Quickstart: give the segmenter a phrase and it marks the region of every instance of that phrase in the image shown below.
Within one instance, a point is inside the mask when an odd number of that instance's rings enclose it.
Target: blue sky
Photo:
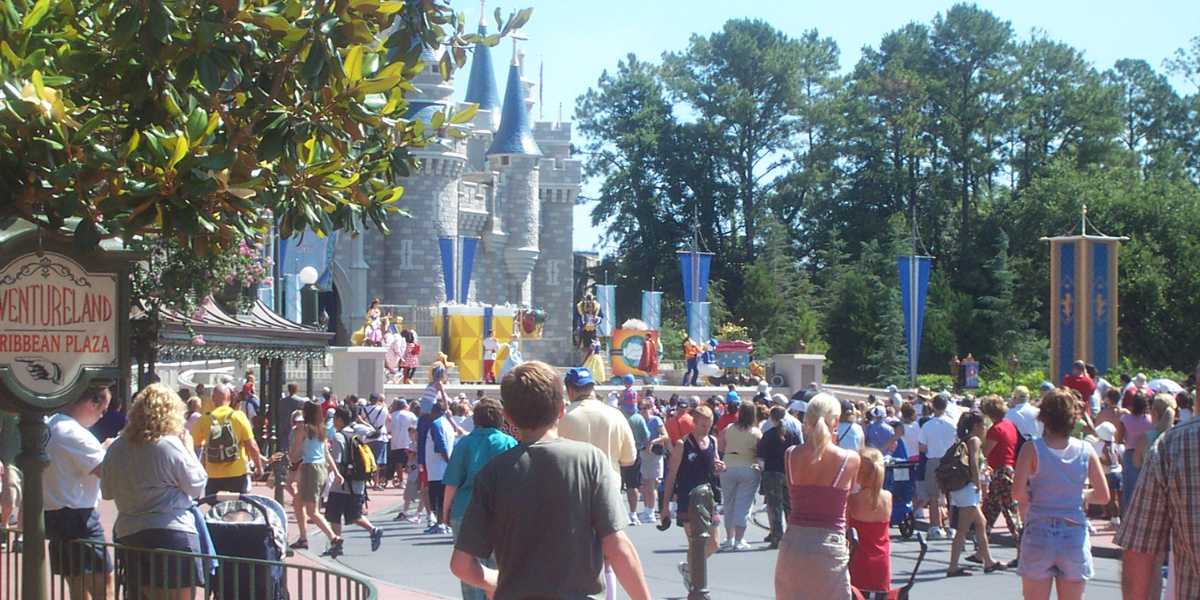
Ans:
[[[524,30],[530,40],[521,43],[526,55],[526,76],[536,80],[539,65],[544,64],[542,119],[556,120],[561,103],[563,118],[570,121],[576,98],[594,84],[603,70],[611,70],[628,52],[655,62],[663,52],[684,49],[692,33],[707,34],[717,30],[730,18],[750,17],[763,19],[792,36],[813,28],[839,43],[843,72],[856,64],[864,45],[876,45],[883,35],[911,21],[927,22],[956,2],[928,0],[815,2],[808,0],[744,0],[737,2],[706,0],[517,0],[512,4],[487,1],[489,14],[499,6],[505,14],[516,8],[534,7],[533,17]],[[1158,69],[1163,61],[1200,32],[1200,2],[1176,0],[1113,1],[1109,0],[1009,0],[977,2],[1011,24],[1022,39],[1035,29],[1082,50],[1098,69],[1105,69],[1121,58],[1143,58]],[[591,226],[589,206],[576,206],[575,249],[599,249],[600,229]],[[506,41],[492,52],[501,87],[512,46]],[[476,0],[455,0],[454,6],[467,14],[468,24],[477,22],[479,6]],[[457,82],[460,94],[465,91],[465,71]],[[595,182],[585,185],[584,194],[595,193]],[[539,120],[539,106],[534,106],[532,117]]]

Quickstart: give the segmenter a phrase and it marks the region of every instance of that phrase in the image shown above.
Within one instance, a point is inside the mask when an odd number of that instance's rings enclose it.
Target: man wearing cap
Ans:
[[[632,430],[627,419],[619,410],[615,410],[595,397],[595,382],[590,370],[582,367],[569,369],[565,377],[565,383],[568,396],[571,400],[559,425],[559,433],[563,438],[589,443],[598,448],[608,457],[615,472],[619,473],[622,467],[634,465],[638,456]]]
[[[807,410],[807,404],[802,400],[792,401],[789,406],[787,397],[779,393],[771,395],[771,400],[773,405],[785,407],[788,412],[785,413],[782,423],[783,427],[788,431],[795,434],[802,444],[804,439],[801,420],[792,414],[792,407],[798,403],[804,405],[799,407],[801,415]],[[760,429],[764,435],[775,426],[769,418],[760,425]]]
[[[568,370],[564,382],[570,402],[558,424],[558,434],[564,439],[590,444],[598,449],[607,457],[614,472],[622,476],[622,483],[633,483],[625,480],[626,468],[637,466],[638,450],[629,421],[621,412],[595,398],[595,381],[590,370],[582,366]],[[615,583],[612,568],[606,563],[604,573],[606,580],[606,598],[614,599]],[[636,524],[634,513],[630,511],[628,525]],[[626,382],[626,389],[631,391],[632,382]],[[640,483],[640,469],[637,476]]]
[[[1062,382],[1063,386],[1078,391],[1082,399],[1090,403],[1092,396],[1096,389],[1096,384],[1086,371],[1086,363],[1082,360],[1076,360],[1073,364],[1070,372],[1064,376]]]
[[[735,390],[731,389],[725,394],[725,411],[717,422],[716,429],[719,435],[730,425],[737,422],[737,415],[741,400],[739,395]]]
[[[668,417],[665,424],[665,429],[673,446],[693,431],[693,420],[688,409],[698,406],[701,402],[700,396],[680,397],[678,403],[671,407],[672,412]]]
[[[886,454],[885,449],[895,434],[894,428],[886,422],[886,412],[882,405],[877,405],[868,409],[868,414],[870,422],[866,430],[866,444],[871,447],[875,448]]]
[[[1125,410],[1131,410],[1134,396],[1140,393],[1142,394],[1153,395],[1153,391],[1149,389],[1147,376],[1143,373],[1138,373],[1129,384],[1124,389],[1121,405]]]
[[[854,406],[848,399],[840,399],[841,409],[840,421],[835,436],[835,444],[842,448],[853,451],[857,451],[863,446],[865,439],[863,428],[856,422],[857,418]]]

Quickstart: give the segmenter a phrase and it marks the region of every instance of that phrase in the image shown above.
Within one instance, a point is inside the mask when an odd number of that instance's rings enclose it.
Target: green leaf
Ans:
[[[11,63],[14,68],[19,68],[23,65],[21,59],[17,56],[6,42],[0,40],[0,52],[4,57],[7,60]]]
[[[129,42],[141,27],[142,21],[142,16],[141,11],[131,6],[117,18],[113,32],[113,42],[119,45],[123,45]]]
[[[290,23],[284,16],[273,14],[255,13],[252,18],[254,23],[266,28],[274,32],[281,33],[286,33],[292,28]]]
[[[326,58],[323,44],[320,39],[315,39],[311,45],[306,59],[301,68],[301,77],[306,80],[311,81],[315,80],[319,75],[325,63]]]
[[[222,79],[218,66],[210,52],[201,56],[198,61],[198,69],[200,81],[206,90],[211,92],[215,92],[219,89]]]
[[[187,124],[187,138],[194,142],[198,141],[204,136],[208,123],[208,116],[202,108],[197,107],[188,117]]]
[[[358,82],[362,77],[362,70],[364,47],[361,45],[353,45],[347,52],[344,58],[343,67],[346,77],[352,82]]]
[[[63,150],[64,148],[63,144],[57,141],[48,138],[42,137],[34,137],[33,140],[42,142],[46,144],[56,151]]]
[[[463,109],[454,114],[449,123],[456,124],[464,124],[470,122],[478,111],[479,107],[477,103],[470,103]]]
[[[390,15],[401,11],[404,7],[405,2],[394,0],[388,0],[380,3],[376,12],[385,15]]]
[[[210,154],[197,160],[196,166],[201,169],[205,169],[215,171],[219,171],[229,167],[233,163],[236,158],[236,153],[230,149],[226,151],[214,154]]]
[[[138,147],[140,142],[141,136],[139,132],[134,130],[126,146],[124,155],[127,159]]]
[[[282,155],[286,137],[284,128],[278,127],[266,131],[258,148],[258,159],[261,161],[273,161]]]
[[[78,131],[75,132],[73,139],[78,142],[84,140],[99,127],[105,120],[108,115],[105,113],[94,116],[83,124]]]
[[[398,75],[395,76],[371,78],[366,80],[356,88],[358,92],[366,94],[372,94],[385,92],[391,90],[399,84],[402,78]]]
[[[187,136],[182,134],[174,137],[174,146],[171,158],[168,164],[168,168],[173,169],[187,154],[189,146]]]
[[[39,22],[45,17],[51,7],[52,0],[38,0],[31,10],[23,17],[21,25],[21,29],[26,31],[36,27]]]
[[[435,112],[432,117],[430,123],[431,128],[435,129],[440,129],[445,122],[445,113],[441,112]]]

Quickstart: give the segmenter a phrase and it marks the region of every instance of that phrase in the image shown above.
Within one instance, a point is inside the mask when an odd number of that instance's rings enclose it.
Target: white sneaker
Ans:
[[[652,512],[647,510],[642,512],[638,516],[642,523],[650,524],[656,522],[656,518]]]
[[[753,549],[752,545],[744,540],[740,540],[742,541],[737,542],[734,548],[737,551],[745,551]]]
[[[689,593],[691,589],[690,568],[686,560],[679,563],[677,567],[678,571],[682,577],[685,588]]]
[[[735,546],[733,540],[729,539],[725,539],[719,546],[717,552],[726,552],[734,550]]]
[[[927,538],[930,540],[938,540],[943,539],[943,533],[940,527],[930,527],[928,531]]]

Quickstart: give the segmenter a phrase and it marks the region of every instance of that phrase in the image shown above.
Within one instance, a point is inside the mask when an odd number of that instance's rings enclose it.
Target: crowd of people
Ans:
[[[527,362],[505,376],[498,400],[481,390],[472,398],[448,394],[444,367],[433,367],[430,382],[418,399],[388,401],[380,394],[338,398],[327,388],[309,400],[293,384],[275,406],[292,417],[285,451],[268,458],[260,451],[264,413],[250,374],[238,389],[230,378],[180,394],[157,382],[138,391],[111,436],[96,434],[113,401],[107,389],[91,389],[50,418],[44,493],[51,571],[65,578],[75,597],[109,597],[113,563],[101,544],[65,549],[72,541],[105,541],[97,507],[101,498],[113,500],[118,512],[111,539],[126,549],[129,585],[187,593],[204,580],[199,559],[156,574],[147,548],[199,553],[202,527],[194,499],[219,492],[245,492],[273,461],[284,461],[299,533],[290,548],[307,549],[309,522],[325,535],[330,557],[343,553],[343,525],[364,529],[374,551],[381,547],[384,531],[369,520],[370,493],[391,486],[404,492],[396,520],[425,525],[427,534],[452,534],[455,546],[451,567],[466,599],[562,595],[611,598],[618,584],[633,598],[651,597],[636,549],[623,531],[642,524],[676,525],[690,538],[707,533],[706,555],[747,550],[760,543],[777,550],[775,581],[777,598],[850,598],[853,590],[885,593],[892,583],[891,528],[896,522],[891,470],[901,465],[917,474],[912,507],[928,524],[928,538],[951,540],[947,578],[1016,568],[1026,599],[1081,598],[1093,571],[1090,518],[1110,519],[1125,553],[1123,579],[1128,598],[1147,598],[1163,585],[1156,566],[1168,562],[1167,597],[1200,597],[1197,563],[1200,433],[1190,392],[1155,393],[1141,374],[1111,385],[1079,362],[1058,386],[1045,382],[1036,394],[1018,385],[1009,397],[956,395],[920,387],[906,397],[895,388],[855,403],[812,386],[789,398],[763,385],[748,399],[732,387],[722,396],[656,396],[653,388],[626,388],[601,398],[588,368],[573,368],[563,376],[543,363]],[[0,523],[11,523],[20,497],[20,472],[7,454],[0,491]],[[1019,557],[1006,563],[993,558],[990,532],[1001,516]],[[763,541],[749,539],[747,525],[761,495],[770,532]],[[692,491],[707,485],[720,507],[713,519],[698,517]],[[678,564],[685,588],[693,585],[688,561]],[[5,418],[1,438],[11,440],[15,422]]]

